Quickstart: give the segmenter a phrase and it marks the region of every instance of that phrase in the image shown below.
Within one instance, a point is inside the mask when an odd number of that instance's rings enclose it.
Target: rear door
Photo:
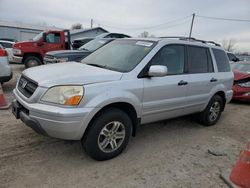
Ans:
[[[183,109],[186,104],[186,98],[189,76],[185,72],[185,46],[177,44],[167,45],[162,48],[152,59],[150,63],[152,65],[163,65],[167,66],[168,70],[168,75],[163,77],[158,77],[144,78],[144,87],[143,108],[142,123],[147,123],[165,119],[182,115],[183,113]]]
[[[214,70],[211,54],[209,48],[205,47],[187,45],[188,63],[188,74],[190,75],[189,86],[187,94],[187,113],[191,113],[200,111],[202,110],[204,106],[208,101],[211,95],[212,89],[216,86],[218,79]]]

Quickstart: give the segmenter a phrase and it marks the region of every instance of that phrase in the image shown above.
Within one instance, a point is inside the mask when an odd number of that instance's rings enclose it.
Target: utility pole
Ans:
[[[191,38],[193,26],[195,15],[195,13],[193,13],[192,16],[192,20],[190,29],[189,38]]]
[[[93,19],[91,19],[91,29],[93,26]]]

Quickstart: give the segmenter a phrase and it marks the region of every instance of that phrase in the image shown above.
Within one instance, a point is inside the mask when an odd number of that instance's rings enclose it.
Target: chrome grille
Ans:
[[[31,97],[37,88],[38,86],[38,84],[30,79],[27,78],[22,75],[19,81],[18,85],[18,89],[24,96],[28,98]]]

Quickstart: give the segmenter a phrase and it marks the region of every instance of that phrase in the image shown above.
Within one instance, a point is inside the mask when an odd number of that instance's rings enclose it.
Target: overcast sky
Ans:
[[[94,22],[94,26],[100,26],[111,32],[122,32],[136,37],[145,30],[156,36],[188,36],[191,22],[191,14],[196,12],[196,15],[250,20],[250,0],[0,0],[0,20],[20,22],[34,24],[41,24],[45,23],[49,26],[53,26],[64,28],[70,28],[73,23],[81,23],[84,28],[90,27],[90,19],[93,18]],[[213,40],[220,42],[224,39],[228,40],[232,38],[236,41],[236,48],[241,51],[246,51],[250,52],[250,22],[241,22],[214,20],[196,17],[194,23],[193,33],[192,36],[202,39]]]

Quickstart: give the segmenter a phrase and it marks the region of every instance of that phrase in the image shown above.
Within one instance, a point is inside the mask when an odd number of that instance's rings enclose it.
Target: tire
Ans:
[[[88,155],[89,155],[94,159],[99,161],[108,160],[113,158],[119,155],[126,147],[129,141],[132,131],[132,124],[131,120],[128,115],[124,112],[116,108],[109,108],[99,114],[93,121],[89,126],[91,127],[86,134],[85,138],[82,141],[83,147]],[[113,134],[112,132],[113,129]]]
[[[30,56],[26,58],[24,62],[25,66],[25,68],[29,68],[41,65],[42,63],[40,59],[34,56]]]
[[[218,95],[216,95],[212,97],[204,111],[199,114],[199,121],[202,125],[206,126],[210,126],[215,125],[220,118],[221,114],[223,110],[224,105],[222,97]]]

